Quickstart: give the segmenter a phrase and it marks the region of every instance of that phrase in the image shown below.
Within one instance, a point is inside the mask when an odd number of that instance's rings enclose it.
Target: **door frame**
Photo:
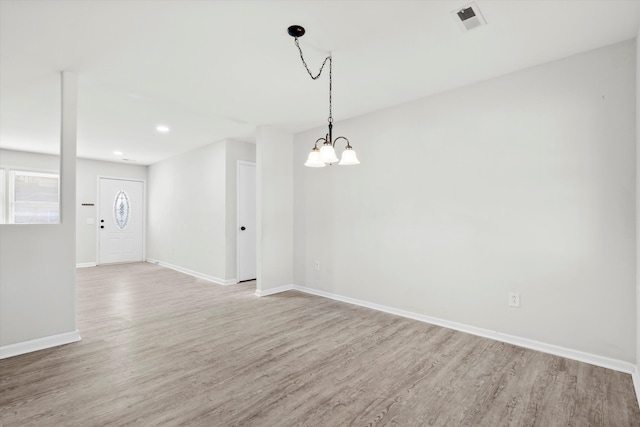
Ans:
[[[146,262],[146,222],[147,200],[146,180],[135,178],[127,178],[110,176],[98,175],[96,182],[96,193],[97,195],[96,200],[95,219],[96,241],[96,266],[101,265],[100,258],[100,206],[101,197],[100,190],[100,180],[104,179],[139,182],[142,182],[142,197],[143,201],[142,224],[142,262]]]
[[[236,166],[236,278],[236,282],[240,283],[240,234],[239,230],[240,222],[240,199],[239,195],[240,191],[240,165],[250,166],[257,167],[256,162],[247,161],[243,160],[238,160]],[[256,257],[257,255],[257,229],[256,231]],[[257,226],[257,202],[256,204],[256,228]],[[257,197],[257,174],[256,176],[256,199]],[[257,272],[257,264],[256,266],[256,274]]]

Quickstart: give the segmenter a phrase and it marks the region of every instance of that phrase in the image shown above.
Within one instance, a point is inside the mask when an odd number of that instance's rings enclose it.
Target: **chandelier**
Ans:
[[[315,75],[311,72],[303,56],[298,40],[301,37],[305,34],[305,29],[298,25],[293,25],[288,28],[288,34],[295,38],[295,44],[299,51],[302,62],[310,77],[314,80],[318,79],[327,63],[329,67],[329,103],[328,132],[324,137],[317,139],[312,150],[309,155],[304,165],[310,167],[323,167],[338,162],[339,165],[354,165],[360,163],[356,155],[347,138],[341,135],[333,140],[332,133],[333,124],[332,109],[332,58],[331,53],[325,58],[320,68],[319,72]],[[335,150],[335,143],[340,140],[346,141],[346,146],[340,159],[337,158]],[[318,142],[322,142],[321,148],[318,148]]]

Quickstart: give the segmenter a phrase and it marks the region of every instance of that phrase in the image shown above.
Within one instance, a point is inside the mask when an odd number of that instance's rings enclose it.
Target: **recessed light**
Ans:
[[[155,127],[158,132],[165,133],[170,131],[169,127],[164,125],[159,125]]]
[[[114,151],[113,154],[118,156],[123,155],[123,152],[119,151]]]

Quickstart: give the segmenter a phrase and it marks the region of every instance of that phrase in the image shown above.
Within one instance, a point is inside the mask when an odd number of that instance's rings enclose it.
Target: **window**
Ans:
[[[60,222],[60,193],[59,189],[60,179],[58,174],[28,171],[10,170],[9,175],[8,222],[14,224],[48,224]]]
[[[115,196],[114,209],[114,220],[118,228],[122,230],[127,226],[129,219],[130,207],[129,198],[124,190],[122,190]]]

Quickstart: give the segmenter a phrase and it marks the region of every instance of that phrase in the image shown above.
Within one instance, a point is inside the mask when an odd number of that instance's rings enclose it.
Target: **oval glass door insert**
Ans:
[[[129,221],[130,211],[130,205],[129,198],[123,189],[115,196],[114,211],[114,220],[118,228],[122,230],[126,227]]]

